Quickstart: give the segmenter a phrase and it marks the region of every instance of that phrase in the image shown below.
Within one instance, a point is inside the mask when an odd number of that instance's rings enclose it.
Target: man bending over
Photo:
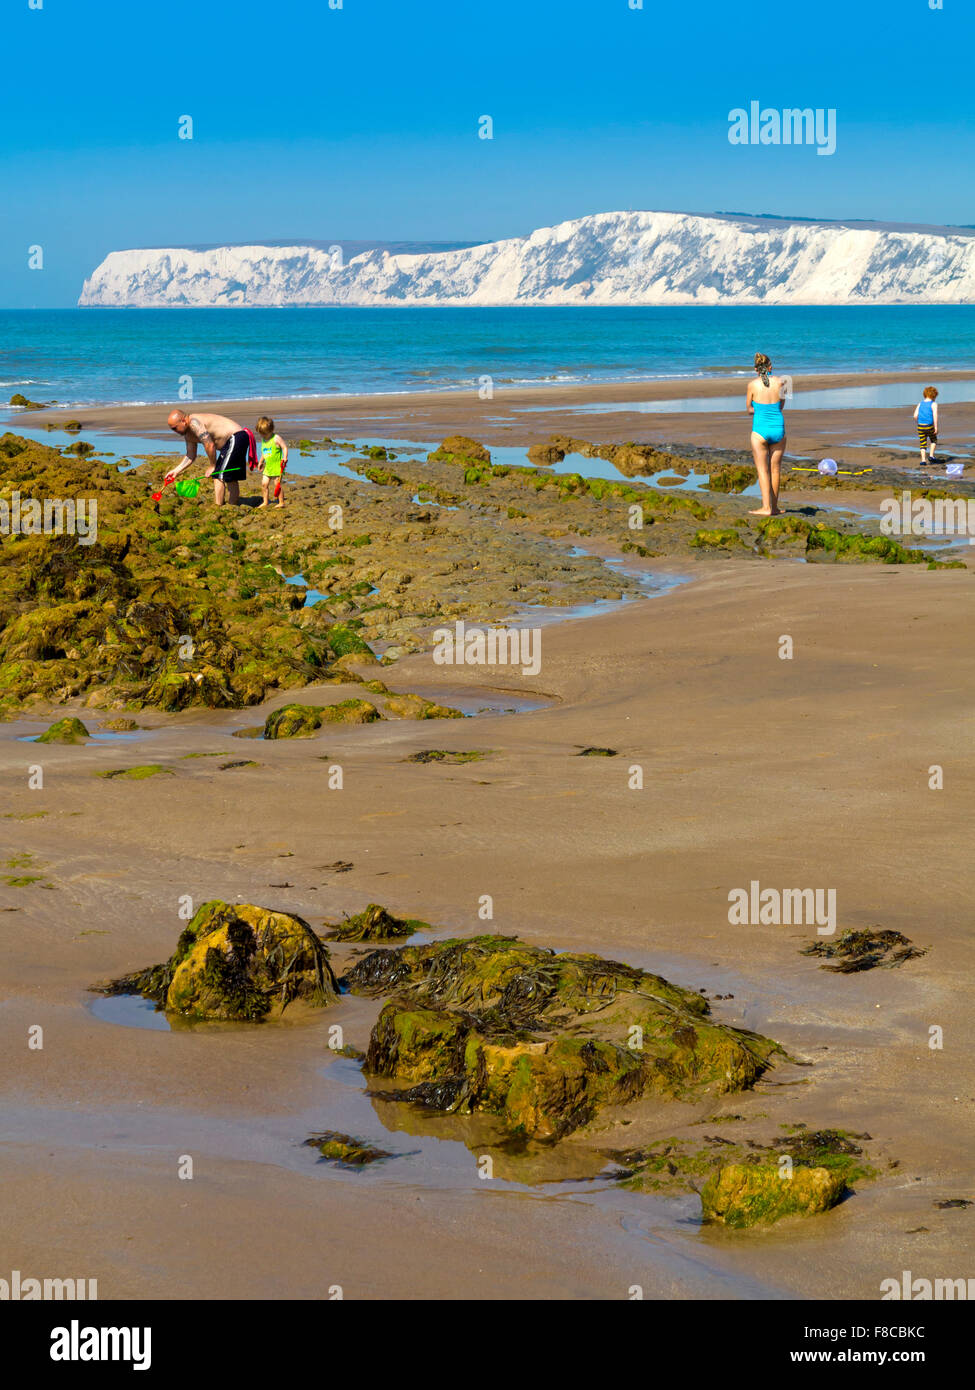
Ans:
[[[214,499],[217,506],[227,503],[234,505],[239,503],[239,484],[246,476],[250,439],[248,432],[232,420],[220,415],[206,413],[187,415],[179,410],[173,410],[168,417],[168,426],[186,440],[186,451],[182,460],[166,477],[167,481],[174,479],[191,466],[196,459],[199,446],[203,447],[209,461],[205,476],[212,476],[214,481]]]

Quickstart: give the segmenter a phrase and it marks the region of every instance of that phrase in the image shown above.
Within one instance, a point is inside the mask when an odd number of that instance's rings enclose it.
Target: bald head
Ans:
[[[180,434],[185,433],[189,423],[188,417],[178,409],[174,409],[168,417],[167,424],[171,429]]]

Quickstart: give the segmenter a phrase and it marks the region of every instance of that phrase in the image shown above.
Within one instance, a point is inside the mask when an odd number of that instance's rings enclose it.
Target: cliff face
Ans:
[[[171,249],[117,251],[109,254],[83,286],[80,305],[153,307],[467,305],[867,304],[975,302],[975,237],[963,230],[933,231],[825,223],[795,223],[648,212],[619,212],[593,215],[537,230],[528,236],[450,250],[392,254],[382,247],[342,258],[319,246],[229,246],[200,251]]]

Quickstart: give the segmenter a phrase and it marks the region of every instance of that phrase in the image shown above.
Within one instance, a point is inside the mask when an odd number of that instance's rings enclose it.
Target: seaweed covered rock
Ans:
[[[498,1116],[512,1132],[541,1139],[555,1139],[588,1122],[602,1107],[627,1103],[643,1096],[690,1097],[748,1088],[782,1050],[770,1039],[713,1022],[704,997],[646,972],[592,955],[560,954],[507,937],[485,936],[373,953],[357,962],[346,978],[355,993],[393,993],[373,1029],[367,1056],[367,1071],[414,1084],[394,1097],[452,1110],[481,1110]]]
[[[251,905],[232,905],[218,899],[203,903],[180,936],[173,956],[165,963],[112,981],[105,993],[140,993],[168,1011],[190,1018],[258,1022],[279,1016],[297,1000],[311,1007],[326,1007],[338,998],[338,987],[324,945],[303,918]]]
[[[308,737],[312,735],[320,728],[323,721],[323,707],[293,703],[284,706],[270,714],[265,722],[263,734],[265,739]]]
[[[367,662],[376,660],[372,650],[360,634],[357,627],[358,619],[353,622],[336,622],[328,629],[328,645],[336,660],[347,657],[355,657],[364,658]]]
[[[227,685],[225,673],[213,665],[203,664],[199,670],[192,672],[183,672],[171,669],[160,672],[147,691],[145,698],[147,704],[165,711],[177,711],[201,704],[210,708],[231,707],[239,703]]]
[[[876,1170],[868,1161],[858,1140],[868,1140],[872,1136],[831,1129],[811,1131],[802,1123],[790,1127],[797,1132],[787,1137],[777,1134],[762,1143],[749,1136],[701,1133],[695,1127],[693,1135],[659,1140],[647,1148],[607,1151],[606,1156],[622,1164],[615,1179],[630,1190],[645,1192],[700,1191],[702,1182],[716,1186],[720,1170],[738,1166],[758,1166],[763,1176],[755,1183],[756,1191],[767,1188],[767,1176],[773,1173],[784,1175],[796,1168],[821,1169],[831,1173],[846,1185],[876,1177]],[[726,1120],[744,1121],[745,1115],[715,1116],[710,1123],[717,1125]]]
[[[146,764],[123,769],[114,769],[97,772],[95,776],[108,780],[121,779],[138,781],[161,775],[174,775],[171,769],[166,768],[158,764]]]
[[[423,764],[432,763],[462,764],[481,760],[489,755],[489,750],[459,750],[425,749],[409,755],[404,761]]]
[[[82,721],[75,717],[67,717],[57,721],[35,740],[39,743],[58,743],[77,744],[90,737],[90,733]]]
[[[601,458],[611,463],[625,476],[651,475],[667,469],[683,476],[694,470],[693,461],[656,449],[653,445],[628,442],[617,444],[598,444],[564,435],[553,434],[550,438],[550,446],[562,457],[548,461],[560,461],[566,454],[575,453],[587,458]]]
[[[312,736],[324,723],[364,724],[376,721],[381,717],[375,706],[361,699],[349,699],[330,706],[317,706],[297,704],[289,704],[269,715],[264,727],[264,739],[304,737]]]
[[[760,540],[765,552],[773,554],[782,547],[801,546],[810,562],[879,562],[887,564],[924,564],[930,569],[954,568],[958,562],[936,560],[922,548],[908,548],[886,535],[872,535],[856,532],[845,532],[821,522],[814,523],[793,515],[782,515],[765,519],[759,526]]]
[[[739,494],[755,482],[756,474],[754,468],[748,465],[736,465],[730,464],[721,467],[711,473],[709,477],[708,486],[711,491],[729,494]]]
[[[533,444],[527,451],[529,462],[536,466],[551,466],[564,460],[566,451],[553,444]]]
[[[399,919],[379,904],[371,903],[363,911],[348,918],[335,926],[328,934],[330,939],[345,941],[359,941],[384,940],[408,937],[428,925],[415,919]]]
[[[721,528],[712,530],[702,529],[697,531],[690,541],[690,545],[695,548],[718,549],[730,549],[743,544],[742,538],[738,531],[732,528]]]
[[[3,497],[20,494],[20,528],[0,548],[0,708],[14,709],[38,700],[57,702],[80,699],[90,706],[138,709],[146,705],[172,710],[193,706],[233,708],[265,699],[269,691],[310,684],[322,678],[331,659],[361,641],[321,614],[312,621],[292,610],[293,590],[235,528],[234,519],[166,499],[155,504],[143,470],[123,470],[113,463],[71,455],[8,433],[0,437],[0,457],[4,459]],[[62,505],[54,535],[40,533],[40,499],[80,499]],[[90,528],[79,542],[83,514]],[[91,523],[97,505],[97,532]]]
[[[704,1186],[701,1194],[703,1219],[707,1222],[738,1228],[771,1223],[788,1216],[807,1216],[827,1210],[838,1202],[846,1189],[844,1174],[821,1167],[795,1166],[785,1176],[777,1162],[760,1164],[728,1164],[719,1169]]]
[[[387,712],[403,719],[464,718],[463,711],[440,705],[419,695],[410,693],[389,694],[386,706]]]
[[[323,1160],[349,1167],[358,1168],[392,1157],[391,1153],[368,1142],[338,1131],[325,1131],[310,1136],[304,1142],[306,1146],[316,1148]]]
[[[428,455],[428,462],[444,462],[458,464],[465,466],[480,464],[491,465],[491,452],[483,445],[468,436],[456,435],[445,438],[436,450]]]

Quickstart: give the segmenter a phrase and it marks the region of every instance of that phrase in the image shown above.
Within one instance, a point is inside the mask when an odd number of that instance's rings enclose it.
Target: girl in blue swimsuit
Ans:
[[[746,407],[752,414],[751,446],[762,494],[762,506],[750,513],[761,516],[779,515],[778,500],[781,462],[786,442],[783,408],[783,380],[771,374],[771,361],[765,354],[757,353],[755,359],[756,378],[749,382],[746,394]]]

